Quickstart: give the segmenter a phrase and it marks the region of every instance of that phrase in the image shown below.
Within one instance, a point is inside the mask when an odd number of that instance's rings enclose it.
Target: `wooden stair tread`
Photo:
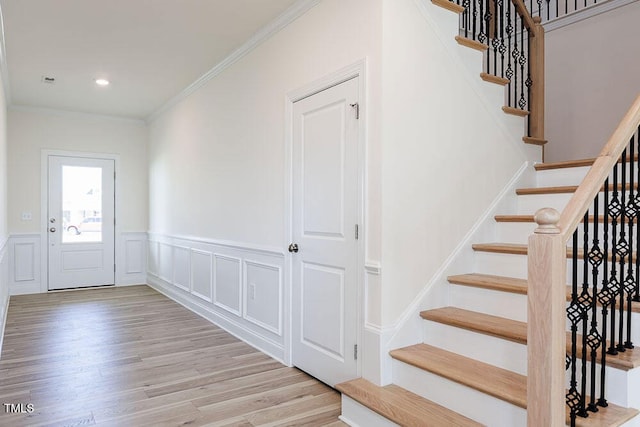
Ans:
[[[578,167],[592,166],[596,159],[594,158],[588,158],[584,159],[578,159],[574,160],[553,162],[545,163],[538,163],[533,166],[537,171],[558,169]],[[634,157],[634,161],[638,161],[638,156],[637,153]],[[621,163],[621,158],[618,162]]]
[[[488,46],[478,41],[467,38],[460,36],[455,36],[455,40],[462,46],[468,47],[475,50],[483,52],[487,50]]]
[[[547,145],[545,144],[549,141],[544,139],[526,136],[525,135],[522,139],[524,143],[533,145],[542,146]]]
[[[525,376],[506,370],[432,346],[425,344],[418,344],[391,351],[390,355],[395,359],[469,387],[517,406],[526,409],[527,380]],[[610,427],[619,426],[631,419],[639,413],[635,408],[623,408],[612,404],[605,408],[600,408],[598,413],[590,413],[589,418],[577,418],[577,427]]]
[[[522,188],[516,189],[516,195],[534,195],[557,194],[562,194],[573,193],[577,190],[578,186],[573,185],[571,186],[563,186],[541,187]],[[626,183],[625,187],[627,191],[631,189],[631,185],[628,183]],[[613,184],[609,184],[609,192],[614,190]],[[618,184],[617,188],[620,192],[622,189],[622,185]],[[634,186],[634,190],[638,189],[637,182]],[[604,184],[600,191],[604,191]]]
[[[527,295],[527,280],[502,276],[488,275],[473,273],[471,274],[466,274],[450,276],[447,278],[450,283],[460,285],[470,286],[487,289],[506,292]]]
[[[486,82],[492,83],[504,86],[508,84],[510,82],[508,79],[493,75],[493,74],[486,73],[482,72],[480,75],[481,79]]]
[[[519,321],[453,307],[444,307],[435,309],[423,311],[419,314],[423,319],[432,321],[500,338],[512,341],[521,344],[526,344],[527,340],[527,323]]]
[[[617,427],[622,425],[637,415],[639,411],[633,408],[624,408],[610,403],[609,406],[604,408],[600,407],[598,413],[590,413],[588,418],[577,417],[576,422],[576,427]],[[567,424],[569,424],[569,417],[567,414]]]
[[[507,340],[525,345],[527,344],[527,323],[510,319],[452,307],[445,307],[424,311],[419,314],[424,319]],[[628,349],[624,352],[620,352],[616,355],[607,355],[607,364],[618,369],[629,370],[640,366],[640,349]],[[571,333],[567,331],[567,354],[571,352]],[[582,337],[578,335],[577,348],[578,355],[582,353]],[[598,354],[598,360],[601,361],[601,354]]]
[[[390,355],[395,359],[469,387],[497,398],[506,401],[522,408],[526,408],[526,377],[517,373],[500,368],[435,347],[425,344],[418,344],[391,351]]]
[[[537,163],[533,166],[537,171],[558,169],[578,167],[592,166],[595,161],[595,158],[589,158],[587,159],[581,159],[575,160],[554,162],[544,163]]]
[[[429,420],[429,426],[439,427],[458,426],[480,426],[483,425],[461,415],[398,386],[391,384],[383,388],[361,378],[336,385],[337,390],[377,413],[402,426],[417,427],[425,425],[425,420]]]
[[[528,255],[528,244],[508,243],[482,243],[478,244],[471,244],[474,251],[493,253],[520,255]],[[567,258],[572,258],[573,254],[573,249],[567,246],[567,252],[566,254]],[[577,259],[584,259],[584,251],[580,248],[577,253]],[[634,251],[632,255],[632,262],[635,262],[636,258],[636,252]],[[612,258],[612,254],[609,254],[609,262]],[[628,259],[628,255],[624,258]]]
[[[502,109],[506,114],[515,115],[521,117],[525,117],[529,115],[529,111],[507,106],[503,106]]]
[[[495,215],[494,218],[496,222],[503,223],[534,223],[534,214],[525,214],[523,215]],[[598,215],[598,222],[603,224],[604,220],[604,215]],[[593,222],[595,218],[594,215],[589,215],[589,223]],[[585,221],[580,221],[583,223]]]
[[[459,14],[464,12],[465,8],[462,6],[452,2],[448,0],[431,0],[434,5],[441,7],[445,9]]]

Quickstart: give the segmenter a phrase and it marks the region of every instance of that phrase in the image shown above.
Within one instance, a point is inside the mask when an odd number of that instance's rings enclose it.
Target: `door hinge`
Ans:
[[[359,226],[357,223],[355,226],[355,239],[358,240],[359,238]]]
[[[359,119],[360,113],[359,103],[357,102],[349,105],[355,109],[355,118],[358,119]]]
[[[358,346],[356,343],[354,346],[354,360],[357,360],[358,356]]]

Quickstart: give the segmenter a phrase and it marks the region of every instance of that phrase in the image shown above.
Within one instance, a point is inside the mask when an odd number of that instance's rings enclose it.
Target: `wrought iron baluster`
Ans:
[[[469,25],[469,19],[470,13],[469,9],[470,5],[470,0],[463,0],[462,4],[464,8],[464,10],[461,18],[463,23],[462,25],[464,30],[464,37],[468,39]]]
[[[583,220],[583,260],[582,264],[583,268],[582,288],[578,300],[580,307],[580,315],[582,327],[581,378],[581,400],[578,415],[582,417],[589,417],[586,408],[587,380],[588,348],[588,316],[591,305],[592,298],[591,298],[588,280],[589,276],[588,271],[589,237],[589,228],[588,213],[585,213]],[[574,246],[573,251],[577,252],[578,248]]]
[[[615,344],[615,329],[616,307],[615,299],[620,289],[620,284],[617,278],[617,257],[618,253],[617,238],[617,220],[621,213],[622,209],[618,196],[618,164],[616,163],[613,168],[613,192],[611,200],[609,203],[609,213],[611,217],[611,248],[612,252],[611,263],[611,272],[609,280],[609,288],[612,293],[610,315],[611,313],[610,345],[608,350],[608,354],[614,355],[618,354]]]
[[[491,45],[493,48],[493,72],[490,73],[498,77],[497,65],[498,49],[500,45],[498,34],[498,5],[497,0],[489,0],[493,6],[493,12],[490,17],[490,21],[493,26],[493,31],[492,33],[493,37],[491,41]],[[492,55],[487,54],[488,63],[487,64],[487,68],[489,71],[489,56]]]
[[[507,53],[508,61],[508,66],[505,75],[509,81],[507,89],[507,105],[512,107],[512,89],[513,91],[512,79],[513,75],[512,60],[513,53],[512,46],[512,35],[514,30],[514,26],[512,22],[512,9],[513,5],[511,0],[507,0],[507,7],[506,16],[507,24],[506,31],[507,37],[508,55]]]
[[[513,60],[514,78],[514,83],[513,87],[514,93],[514,97],[513,99],[514,105],[510,105],[516,108],[518,100],[518,64],[520,55],[520,51],[518,47],[518,37],[517,33],[518,25],[518,21],[519,15],[514,8],[514,31],[517,31],[514,35],[514,47],[512,51]]]
[[[577,389],[577,337],[578,323],[582,320],[581,306],[578,301],[578,249],[578,228],[573,234],[572,242],[573,244],[572,258],[571,291],[571,301],[567,309],[567,315],[571,325],[571,353],[568,362],[570,370],[570,381],[569,390],[566,396],[567,405],[570,409],[570,423],[572,427],[576,426],[576,417],[581,405],[582,398]]]
[[[591,250],[588,253],[588,260],[592,267],[592,288],[590,300],[591,320],[589,334],[587,340],[590,351],[590,376],[591,380],[590,399],[588,410],[594,412],[598,412],[596,401],[596,374],[597,354],[602,342],[602,337],[598,330],[597,313],[598,277],[600,265],[603,263],[603,254],[599,246],[598,230],[599,218],[599,195],[595,196],[593,208],[593,237]],[[584,218],[585,224],[589,222],[589,217],[587,212]]]
[[[609,406],[605,398],[606,370],[606,357],[607,353],[606,349],[607,333],[608,308],[614,295],[609,288],[608,262],[609,252],[609,179],[607,178],[604,185],[604,196],[603,235],[603,256],[604,264],[602,280],[602,288],[598,294],[598,300],[602,307],[602,335],[601,358],[600,383],[600,396],[598,400],[598,406],[605,407]]]
[[[507,47],[505,44],[505,31],[504,18],[505,20],[504,1],[506,0],[498,0],[499,9],[500,9],[499,13],[500,23],[500,44],[498,50],[500,54],[501,60],[501,70],[500,77],[504,78],[505,70],[505,52],[507,51]],[[507,0],[505,1],[511,1]]]
[[[527,59],[525,53],[525,46],[524,39],[525,29],[524,20],[522,16],[520,18],[521,27],[521,31],[520,35],[521,39],[521,49],[519,61],[521,74],[520,75],[521,79],[520,86],[520,98],[518,102],[520,109],[524,110],[527,105],[527,100],[526,102],[524,92],[525,82],[525,76],[524,67],[527,62]]]
[[[631,338],[631,333],[632,325],[631,320],[633,293],[635,291],[637,274],[634,278],[633,239],[634,234],[633,230],[636,223],[638,213],[636,207],[636,203],[634,195],[634,175],[635,165],[634,161],[635,155],[635,135],[630,139],[629,154],[629,184],[630,188],[628,202],[625,210],[628,222],[629,247],[627,276],[624,283],[624,291],[626,294],[626,329],[627,333],[623,348],[630,349],[634,348]],[[623,309],[623,301],[621,301],[621,313]],[[619,343],[622,344],[622,335]],[[623,329],[621,324],[620,332]]]
[[[636,210],[636,252],[640,252],[640,223],[637,221],[640,221],[640,190],[638,190],[634,199],[634,203]],[[633,299],[635,302],[640,301],[640,257],[638,253],[636,253],[636,277],[637,279],[635,287],[635,295]],[[640,156],[640,127],[638,127],[637,132],[637,136],[636,140],[638,145],[638,153]],[[636,165],[637,167],[637,182],[640,187],[640,165]],[[634,164],[637,163],[637,159],[633,157],[632,161]]]
[[[479,16],[480,30],[477,36],[477,40],[482,43],[484,43],[487,38],[484,25],[486,17],[485,18],[484,5],[485,0],[479,0]]]
[[[624,301],[624,297],[626,282],[626,278],[624,274],[626,261],[626,257],[630,251],[628,242],[626,238],[625,221],[627,216],[626,207],[626,174],[627,150],[625,149],[622,154],[621,173],[621,207],[622,211],[620,217],[620,236],[618,240],[618,248],[620,272],[619,303],[619,312],[618,343],[616,348],[620,352],[624,352],[626,349],[623,343],[624,335],[624,312],[625,306]]]

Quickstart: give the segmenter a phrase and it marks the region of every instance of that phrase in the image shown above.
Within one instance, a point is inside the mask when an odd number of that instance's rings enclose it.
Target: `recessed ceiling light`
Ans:
[[[95,82],[98,86],[103,86],[101,87],[107,86],[110,84],[109,80],[104,79],[100,78],[98,79],[96,79]]]

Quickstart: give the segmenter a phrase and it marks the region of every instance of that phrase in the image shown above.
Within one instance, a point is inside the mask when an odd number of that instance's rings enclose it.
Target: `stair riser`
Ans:
[[[467,310],[503,317],[524,322],[527,320],[527,299],[526,295],[512,293],[452,284],[450,287],[450,305]]]
[[[607,367],[606,374],[605,397],[608,402],[620,406],[637,408],[640,404],[640,387],[637,385],[640,380],[640,369],[628,371],[618,369],[614,369]],[[596,363],[596,398],[600,397],[600,381],[601,365]],[[587,362],[587,395],[591,397],[591,364]],[[577,378],[581,378],[582,362],[578,360],[576,367]],[[571,380],[571,372],[567,369],[566,376],[566,380],[567,390],[570,386]],[[582,389],[582,382],[577,385],[579,393]]]
[[[396,360],[393,360],[394,383],[426,398],[486,425],[494,427],[509,427],[526,425],[526,410],[468,387]]]
[[[533,215],[538,209],[545,207],[555,208],[559,213],[563,210],[570,200],[574,193],[558,193],[556,194],[533,194],[517,195],[517,214]],[[604,215],[604,194],[602,191],[599,195],[599,215]],[[589,214],[593,214],[593,202],[589,207]],[[609,200],[612,200],[612,194],[610,191]],[[625,204],[628,200],[628,192],[625,199]],[[619,193],[619,201],[621,197]]]
[[[399,425],[378,414],[345,395],[342,393],[342,413],[340,419],[350,426],[355,427],[399,427]]]
[[[527,278],[527,263],[528,259],[526,255],[507,254],[475,251],[475,272],[485,274],[511,277],[525,279]],[[577,275],[578,283],[581,284],[583,280],[583,260],[579,259],[577,263]],[[571,282],[571,266],[572,260],[567,259],[567,284]],[[591,280],[591,266],[588,266],[589,280]],[[602,277],[598,279],[601,281]]]
[[[517,223],[501,222],[496,224],[496,241],[503,243],[511,243],[526,244],[530,235],[534,232],[535,228],[537,227],[535,223]],[[603,250],[604,234],[604,227],[602,223],[598,223],[598,232],[597,234],[601,250]],[[579,224],[578,228],[579,234],[579,240],[578,247],[582,249],[583,241],[583,224]],[[593,242],[594,235],[593,232],[593,224],[589,224],[589,245]],[[609,223],[608,232],[609,247],[611,247],[611,243],[612,227]],[[633,235],[634,238],[632,242],[634,252],[636,249],[636,242],[635,240],[636,230],[634,226]],[[627,237],[629,236],[628,229],[628,222],[625,220],[624,232]],[[573,246],[573,242],[571,238],[568,243],[569,248]],[[617,226],[618,234],[620,229],[619,222]]]
[[[572,168],[566,168],[546,170],[536,172],[536,181],[538,187],[551,187],[555,186],[578,185],[580,184],[586,175],[590,167],[576,167]]]
[[[566,186],[569,185],[579,185],[586,175],[590,167],[575,167],[573,168],[566,168],[538,171],[536,173],[536,179],[538,187]],[[625,171],[626,183],[630,182],[630,170],[628,166]],[[637,182],[637,163],[634,164],[634,181]],[[612,174],[610,174],[610,182],[613,182]],[[621,171],[618,172],[620,175]]]
[[[492,365],[526,375],[527,365],[527,359],[526,346],[499,338],[432,321],[424,320],[423,331],[425,343]]]
[[[511,222],[498,222],[496,225],[496,241],[503,243],[516,243],[525,244],[528,242],[528,238],[533,232],[537,226],[534,222],[523,222],[519,223]]]
[[[522,294],[517,294],[472,287],[456,285],[452,284],[450,290],[451,306],[463,309],[521,321],[526,321],[527,313],[527,296]],[[635,326],[632,330],[632,342],[640,347],[640,326]],[[635,325],[640,325],[640,313],[632,312],[632,323]],[[601,308],[597,308],[599,322],[601,318]],[[568,319],[566,329],[570,332],[570,324]],[[616,310],[616,317],[618,323],[619,321],[618,312]],[[626,325],[623,331],[626,340]],[[579,334],[583,330],[580,327]]]

